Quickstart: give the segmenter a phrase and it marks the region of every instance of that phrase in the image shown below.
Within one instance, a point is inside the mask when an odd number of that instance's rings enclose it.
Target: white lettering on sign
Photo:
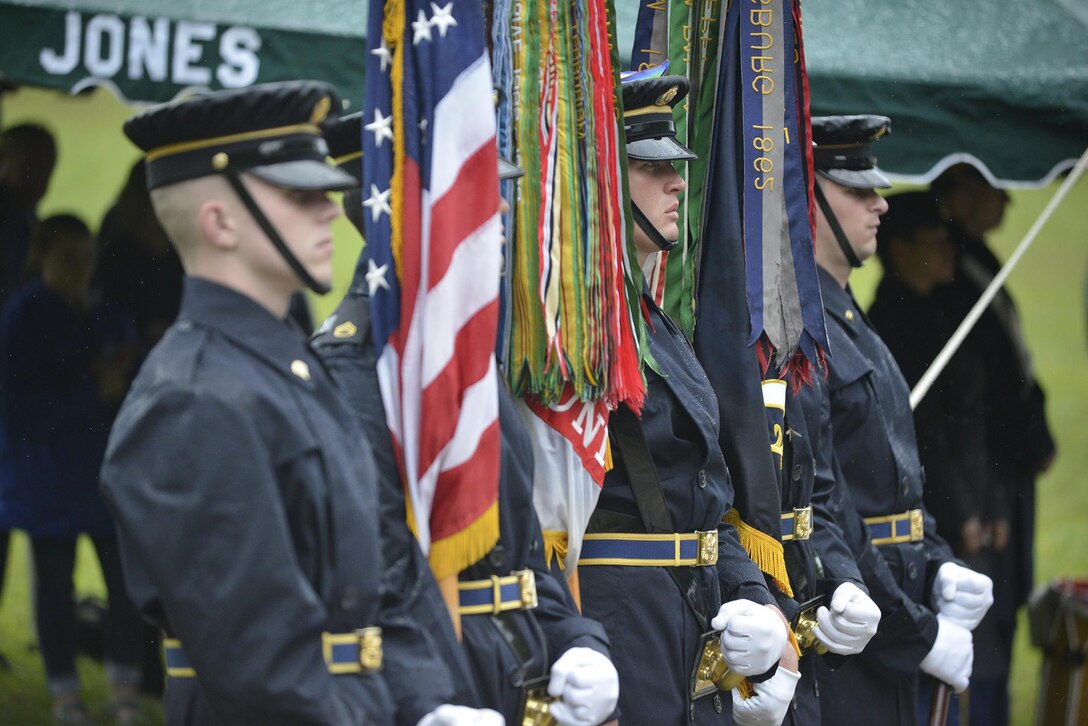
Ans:
[[[177,83],[193,85],[208,85],[212,76],[209,68],[191,65],[201,60],[203,53],[203,47],[198,41],[207,41],[215,38],[215,24],[201,22],[181,21],[176,24],[172,70],[172,80]]]
[[[96,15],[87,24],[85,32],[84,65],[91,74],[97,77],[111,77],[119,71],[123,63],[123,52],[125,25],[117,15]]]
[[[257,78],[259,67],[257,52],[261,46],[261,40],[256,30],[248,27],[235,26],[227,29],[220,38],[220,54],[224,62],[216,69],[216,76],[223,87],[244,87],[252,84]]]
[[[180,85],[209,86],[213,76],[224,88],[246,87],[257,81],[260,68],[259,51],[263,42],[254,27],[230,26],[221,31],[215,23],[186,21],[172,22],[168,19],[137,16],[127,19],[114,14],[95,14],[83,23],[84,16],[74,10],[65,14],[63,48],[41,48],[38,60],[44,70],[53,75],[67,75],[76,71],[81,64],[92,77],[112,78],[124,69],[129,80],[167,81]],[[215,58],[217,36],[219,59]]]
[[[167,59],[169,55],[169,21],[164,18],[156,18],[152,27],[144,17],[133,17],[130,26],[128,57],[128,77],[132,80],[140,80],[146,70],[148,78],[155,81],[164,81],[167,77]]]

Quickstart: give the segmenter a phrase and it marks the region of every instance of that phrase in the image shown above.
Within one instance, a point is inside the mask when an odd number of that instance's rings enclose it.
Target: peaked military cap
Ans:
[[[692,151],[677,141],[672,109],[679,102],[687,96],[689,85],[686,77],[675,75],[653,75],[647,76],[642,73],[633,73],[621,79],[627,154],[629,158],[650,161],[665,161],[692,160],[698,158]]]
[[[817,173],[844,186],[863,189],[888,188],[892,184],[876,166],[876,157],[872,155],[871,144],[890,132],[890,119],[884,116],[870,115],[816,117],[812,117],[812,140],[814,144],[814,165]]]
[[[361,146],[362,120],[362,113],[359,112],[333,119],[327,122],[324,128],[325,138],[333,164],[338,168],[350,174],[356,179],[357,185],[362,182],[362,158],[363,154]]]
[[[213,92],[149,108],[126,121],[124,130],[129,139],[146,153],[148,187],[152,189],[229,170],[249,173],[275,186],[308,190],[343,190],[357,185],[355,178],[326,162],[327,150],[321,127],[330,111],[340,105],[331,85],[314,81],[295,81],[254,86],[246,89]]]

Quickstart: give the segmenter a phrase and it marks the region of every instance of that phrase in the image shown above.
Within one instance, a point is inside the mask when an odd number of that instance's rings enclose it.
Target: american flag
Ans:
[[[369,9],[369,57],[363,109],[363,207],[370,258],[367,277],[382,396],[407,495],[409,521],[438,578],[454,575],[486,554],[497,540],[499,458],[498,381],[494,349],[497,330],[501,251],[496,139],[491,72],[485,41],[482,8],[478,0],[455,0],[444,4],[416,0],[394,3],[372,0]]]

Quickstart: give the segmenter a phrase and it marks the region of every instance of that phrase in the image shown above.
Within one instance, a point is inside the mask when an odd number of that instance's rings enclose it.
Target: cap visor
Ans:
[[[861,189],[889,188],[893,185],[877,168],[862,170],[830,169],[819,169],[819,173],[829,179],[843,186]]]
[[[504,158],[498,157],[498,173],[500,181],[522,177],[525,173],[523,169]]]
[[[693,160],[699,158],[693,152],[670,137],[643,139],[627,143],[626,147],[628,158],[650,161],[668,161]]]
[[[252,167],[245,171],[268,183],[282,188],[308,190],[342,191],[360,186],[360,182],[349,173],[320,161],[312,159],[297,160]]]

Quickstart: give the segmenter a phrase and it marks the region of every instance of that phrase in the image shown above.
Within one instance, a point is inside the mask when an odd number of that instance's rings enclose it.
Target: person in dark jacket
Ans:
[[[143,613],[166,631],[167,687],[164,708],[168,724],[388,724],[392,719],[392,700],[380,674],[382,651],[379,629],[381,558],[374,463],[364,436],[330,375],[302,335],[285,322],[290,296],[304,287],[326,290],[332,274],[331,222],[340,212],[325,192],[352,187],[354,179],[326,163],[326,148],[318,126],[338,100],[328,84],[304,81],[213,93],[150,108],[126,121],[125,134],[147,154],[147,177],[156,211],[187,271],[179,317],[145,361],[115,422],[101,475],[103,492],[116,520],[129,592]]]
[[[73,576],[78,535],[86,533],[94,544],[107,588],[109,605],[106,617],[106,668],[114,689],[114,712],[120,723],[136,723],[142,715],[135,691],[140,678],[140,619],[125,591],[113,523],[98,492],[98,476],[111,420],[124,394],[136,350],[132,323],[116,308],[92,299],[90,283],[95,264],[95,241],[85,223],[73,215],[56,215],[40,222],[28,258],[28,283],[9,300],[0,317],[0,364],[2,371],[3,402],[0,452],[0,525],[28,532],[34,564],[34,604],[35,620],[55,718],[62,723],[90,723],[82,703],[75,661],[75,616],[73,604]]]
[[[748,557],[733,526],[721,521],[732,505],[733,489],[718,441],[719,414],[714,393],[687,339],[644,289],[643,300],[649,325],[650,352],[655,362],[646,369],[647,392],[640,418],[624,406],[611,413],[609,424],[615,465],[607,475],[580,554],[579,575],[584,613],[604,624],[620,676],[620,712],[628,723],[731,723],[732,704],[718,687],[696,688],[696,675],[706,646],[720,647],[720,656],[733,673],[767,680],[785,649],[788,630],[758,567]],[[635,75],[622,83],[631,200],[640,270],[649,256],[676,244],[679,195],[685,186],[672,162],[694,156],[676,140],[671,108],[685,97],[688,87],[684,77]],[[790,693],[797,674],[780,676]]]
[[[831,653],[828,659],[860,653],[877,631],[881,610],[869,596],[853,554],[838,523],[840,500],[835,488],[841,486],[832,469],[832,452],[826,443],[830,435],[830,405],[824,398],[818,408],[806,408],[789,381],[778,379],[763,380],[763,395],[768,418],[771,449],[778,475],[782,506],[781,535],[788,576],[801,612],[794,614],[800,643],[805,649],[800,659],[801,678],[783,724],[814,726],[821,722],[818,676],[821,653]],[[808,619],[808,638],[800,618]]]
[[[826,380],[802,392],[802,404],[817,410],[825,396],[830,409],[833,467],[843,483],[841,494],[853,504],[853,512],[844,504],[839,519],[871,595],[882,611],[880,630],[861,655],[821,675],[821,704],[824,721],[914,724],[918,668],[963,691],[971,673],[971,630],[979,623],[993,599],[990,579],[958,564],[923,505],[922,474],[906,385],[894,359],[856,303],[848,285],[850,273],[875,253],[877,228],[888,204],[875,190],[890,185],[876,168],[870,145],[888,131],[889,120],[880,116],[816,117],[812,121],[818,207],[815,250],[828,325],[830,351]]]
[[[995,578],[997,608],[983,626],[993,647],[988,648],[979,680],[972,684],[971,708],[973,723],[1001,724],[1008,722],[1008,678],[1017,611],[1027,600],[1034,578],[1035,479],[1051,467],[1056,456],[1056,445],[1046,417],[1045,394],[1036,376],[1015,302],[1006,289],[1000,289],[962,346],[969,355],[986,360],[986,388],[974,405],[982,405],[987,423],[987,449],[992,453],[986,475],[994,485],[994,504],[1008,514],[1007,524],[984,528],[981,537],[997,555],[991,565],[999,576]],[[1009,198],[1005,191],[994,187],[977,168],[964,163],[948,169],[930,186],[948,226],[955,253],[955,274],[951,283],[934,289],[934,300],[948,330],[957,327],[1002,266],[984,239],[987,234],[1001,224]]]
[[[400,671],[389,678],[399,712],[415,709],[439,687],[456,703],[493,709],[511,723],[521,723],[528,700],[543,704],[547,693],[559,699],[550,705],[551,715],[564,725],[589,726],[604,720],[614,709],[618,684],[603,627],[578,613],[563,578],[554,576],[544,561],[543,539],[533,505],[533,457],[528,435],[505,384],[499,383],[499,417],[501,440],[499,496],[499,541],[486,556],[459,575],[461,644],[418,542],[407,533],[404,490],[393,453],[378,381],[370,319],[367,275],[370,257],[363,250],[348,294],[315,335],[314,345],[347,394],[373,445],[379,467],[386,582],[403,583],[400,609],[419,622],[431,623],[425,631],[404,635],[418,644],[416,661],[389,664]],[[359,159],[361,118],[357,113],[329,124],[325,134],[335,161],[361,180],[363,171]],[[360,191],[345,193],[344,203],[349,219],[362,231]],[[500,175],[509,178],[521,174],[518,168],[500,159]],[[464,721],[449,723],[480,723],[478,714],[467,713]],[[509,592],[494,602],[495,583]],[[419,678],[419,668],[434,674],[433,680]]]

